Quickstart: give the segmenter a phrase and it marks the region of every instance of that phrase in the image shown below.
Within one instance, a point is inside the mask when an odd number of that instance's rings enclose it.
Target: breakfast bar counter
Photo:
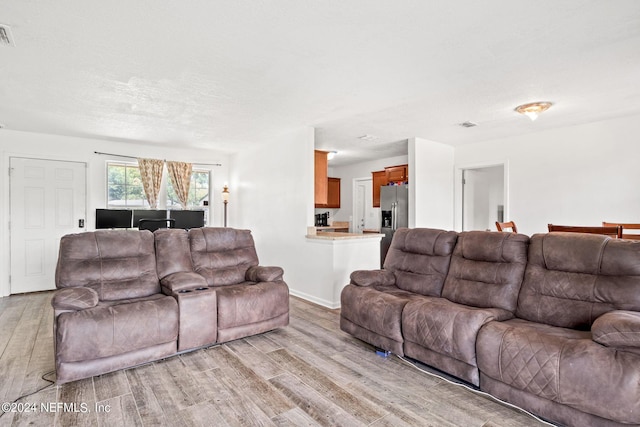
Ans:
[[[306,236],[309,239],[332,240],[341,240],[364,239],[369,239],[373,238],[378,240],[385,235],[382,234],[366,233],[358,233],[336,232],[332,232],[329,231],[325,232],[318,232],[316,235],[310,234]]]
[[[315,230],[309,229],[309,234],[305,235],[309,249],[309,253],[313,261],[310,266],[310,270],[307,275],[308,281],[307,286],[313,291],[306,293],[298,292],[300,296],[324,306],[332,308],[340,308],[340,295],[342,290],[350,281],[351,272],[357,270],[369,270],[379,268],[380,252],[380,244],[383,234],[332,232],[318,232],[314,234]]]

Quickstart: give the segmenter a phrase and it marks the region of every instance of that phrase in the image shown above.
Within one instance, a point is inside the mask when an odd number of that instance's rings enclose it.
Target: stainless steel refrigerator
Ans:
[[[380,266],[382,267],[393,237],[394,231],[401,227],[408,227],[408,184],[401,185],[381,186],[380,198],[381,216],[381,231],[384,235],[381,244],[381,253]]]

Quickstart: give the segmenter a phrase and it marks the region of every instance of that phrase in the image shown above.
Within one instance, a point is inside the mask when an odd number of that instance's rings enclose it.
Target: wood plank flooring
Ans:
[[[525,413],[421,371],[392,355],[386,358],[377,355],[372,347],[339,330],[339,311],[326,309],[292,296],[290,326],[267,333],[185,354],[134,368],[58,386],[49,384],[40,377],[55,379],[53,357],[51,293],[47,292],[0,298],[0,402],[11,402],[23,395],[44,389],[18,401],[22,405],[35,404],[35,412],[8,412],[0,417],[0,425],[91,426],[439,426],[510,427],[544,425]],[[41,403],[48,405],[49,411],[42,410]]]

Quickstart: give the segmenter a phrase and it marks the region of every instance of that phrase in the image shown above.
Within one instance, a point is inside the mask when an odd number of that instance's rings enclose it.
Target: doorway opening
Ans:
[[[461,192],[461,204],[460,227],[462,231],[479,230],[495,230],[495,221],[503,222],[507,217],[507,202],[506,169],[504,164],[462,168],[459,175]]]
[[[380,229],[379,208],[373,208],[372,178],[355,178],[353,181],[353,211],[351,231],[355,233],[361,233],[366,229]]]

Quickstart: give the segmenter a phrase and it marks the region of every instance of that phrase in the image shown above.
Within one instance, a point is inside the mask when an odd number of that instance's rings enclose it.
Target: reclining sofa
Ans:
[[[415,359],[470,383],[482,390],[551,421],[567,426],[612,426],[640,424],[640,242],[615,239],[606,236],[572,233],[536,234],[530,238],[521,234],[474,231],[460,233],[429,229],[400,229],[395,234],[382,270],[353,271],[350,283],[342,290],[340,326],[342,330],[378,348]]]
[[[58,289],[53,295],[55,360],[58,384],[64,383],[150,362],[184,352],[264,332],[289,324],[289,293],[281,268],[259,266],[251,231],[226,228],[198,228],[187,231],[180,229],[162,229],[152,232],[145,230],[103,230],[63,236],[61,240],[55,281]]]

